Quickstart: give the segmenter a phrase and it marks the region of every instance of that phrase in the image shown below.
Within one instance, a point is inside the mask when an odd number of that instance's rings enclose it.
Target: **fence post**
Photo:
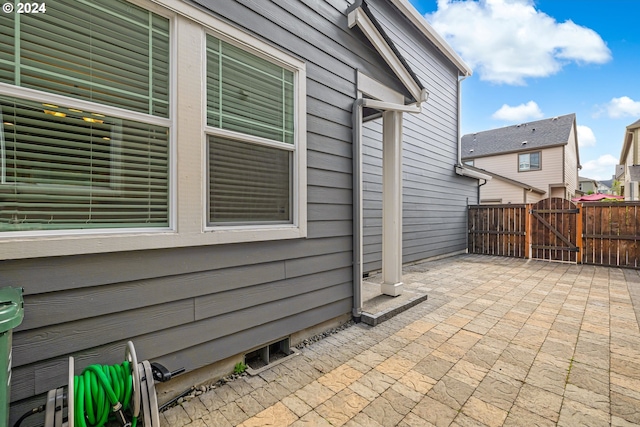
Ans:
[[[583,204],[579,202],[576,203],[578,210],[576,221],[576,246],[578,250],[576,257],[576,264],[582,264],[583,244],[583,223],[582,208]]]
[[[525,207],[525,258],[530,259],[532,254],[531,253],[531,212],[532,204],[526,204]]]

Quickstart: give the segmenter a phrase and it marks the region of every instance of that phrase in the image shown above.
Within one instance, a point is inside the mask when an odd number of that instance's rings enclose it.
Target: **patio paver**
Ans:
[[[160,423],[166,426],[210,427],[219,425],[338,426],[513,426],[640,425],[640,274],[634,270],[473,255],[460,256],[407,266],[404,273],[429,296],[427,300],[374,327],[358,324],[301,350],[301,355],[286,361],[254,380],[248,378],[240,384],[228,383],[164,413]]]

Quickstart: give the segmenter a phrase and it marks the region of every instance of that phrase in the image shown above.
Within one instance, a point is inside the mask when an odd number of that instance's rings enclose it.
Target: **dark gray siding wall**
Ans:
[[[423,114],[404,114],[403,151],[403,263],[466,249],[466,205],[476,203],[478,181],[456,175],[453,168],[457,160],[457,70],[441,53],[425,44],[423,37],[395,11],[393,6],[382,0],[369,0],[367,4],[403,56],[429,92],[429,99],[423,106]],[[363,247],[364,272],[381,269],[382,171],[381,119],[367,124],[364,131],[365,137],[363,152],[364,206],[364,227]]]
[[[400,87],[395,77],[359,31],[348,29],[346,15],[347,1],[289,0],[259,1],[199,0],[201,5],[220,17],[306,61],[307,71],[308,185],[308,239],[30,259],[0,262],[0,285],[25,288],[25,320],[15,331],[13,349],[12,418],[42,398],[42,393],[66,383],[68,356],[74,355],[78,372],[91,363],[122,363],[126,341],[132,340],[141,359],[155,360],[174,368],[183,366],[191,370],[246,351],[305,328],[350,312],[352,303],[352,148],[351,111],[356,92],[354,71],[358,68],[395,88]]]

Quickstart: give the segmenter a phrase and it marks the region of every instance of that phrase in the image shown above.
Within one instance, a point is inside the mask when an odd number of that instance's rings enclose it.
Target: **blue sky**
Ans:
[[[640,0],[409,0],[414,6],[472,68],[475,73],[462,83],[462,130],[463,134],[576,112],[579,131],[581,176],[609,180],[619,159],[625,127],[640,118],[640,33],[637,22],[640,18]]]

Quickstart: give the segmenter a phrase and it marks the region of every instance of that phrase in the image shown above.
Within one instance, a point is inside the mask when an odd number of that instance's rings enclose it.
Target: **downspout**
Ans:
[[[363,232],[362,227],[363,210],[362,205],[362,173],[361,166],[362,154],[361,145],[362,133],[363,111],[364,98],[359,98],[354,101],[352,112],[352,125],[353,141],[352,146],[353,208],[353,301],[352,315],[358,323],[361,316],[362,308],[362,299],[361,284],[363,272],[362,246],[362,236]]]
[[[485,180],[482,181],[484,181],[481,185],[480,182],[479,184],[480,180],[478,180],[477,195],[477,204],[479,205],[481,204],[480,201],[481,200],[480,195],[480,187],[484,185],[489,181]]]
[[[461,79],[458,71],[457,88],[457,107],[458,111],[457,118],[457,141],[458,145],[457,150],[457,161],[456,166],[462,166],[462,161],[461,159],[462,155],[461,151],[462,151],[461,137],[462,139],[461,128],[461,84],[469,75],[463,75]],[[479,198],[478,201],[479,204]]]

